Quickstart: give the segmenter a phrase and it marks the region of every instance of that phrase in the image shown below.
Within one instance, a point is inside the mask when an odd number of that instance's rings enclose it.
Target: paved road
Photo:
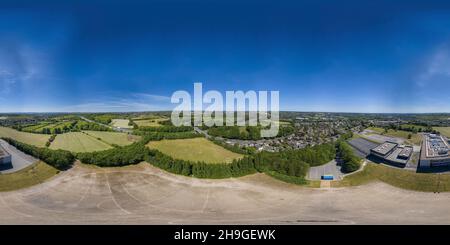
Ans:
[[[12,159],[12,165],[0,165],[0,172],[3,173],[11,173],[16,172],[38,161],[39,160],[18,150],[15,147],[0,139],[0,145],[11,155]]]
[[[333,175],[335,179],[339,180],[342,179],[343,174],[340,170],[341,166],[337,166],[336,160],[333,160],[328,163],[327,164],[315,167],[311,167],[309,171],[308,178],[308,179],[313,180],[320,180],[322,175]]]
[[[83,120],[84,120],[88,122],[95,123],[102,126],[110,128],[117,132],[130,133],[134,132],[133,131],[132,129],[128,129],[120,128],[105,124],[91,120],[83,116],[78,116]]]

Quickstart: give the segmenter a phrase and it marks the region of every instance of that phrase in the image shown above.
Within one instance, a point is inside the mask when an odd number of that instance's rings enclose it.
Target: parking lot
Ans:
[[[366,157],[370,154],[370,150],[379,145],[375,143],[370,141],[363,138],[355,138],[357,139],[353,139],[348,142],[354,149],[356,154],[360,157]]]
[[[338,180],[342,179],[343,173],[340,171],[341,167],[337,165],[336,161],[334,160],[333,160],[328,163],[321,166],[314,167],[310,167],[308,178],[310,180],[320,180],[323,175],[333,175],[334,179]]]

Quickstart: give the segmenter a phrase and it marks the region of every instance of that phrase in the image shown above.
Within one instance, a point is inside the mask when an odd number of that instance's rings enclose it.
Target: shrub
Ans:
[[[22,143],[10,138],[1,138],[15,147],[19,150],[25,153],[33,156],[60,170],[68,169],[73,163],[75,159],[74,155],[71,152],[63,150],[53,150],[46,148],[42,148]]]

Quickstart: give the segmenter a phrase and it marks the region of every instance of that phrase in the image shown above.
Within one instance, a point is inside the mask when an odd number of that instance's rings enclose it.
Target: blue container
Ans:
[[[332,175],[322,175],[321,178],[323,180],[334,180],[334,176]]]

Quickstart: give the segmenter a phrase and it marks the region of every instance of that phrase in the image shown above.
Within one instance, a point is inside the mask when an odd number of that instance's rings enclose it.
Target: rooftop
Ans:
[[[421,158],[424,159],[431,158],[429,159],[449,158],[449,152],[450,148],[448,144],[448,139],[444,138],[444,136],[431,134],[427,134],[425,135],[424,136],[424,142],[422,145],[422,149]]]
[[[411,147],[406,146],[408,147],[404,147],[398,155],[400,157],[409,158],[409,157],[411,154],[413,150],[413,148]]]
[[[386,142],[378,146],[371,150],[379,154],[384,155],[385,155],[390,152],[396,147],[399,145],[396,143],[390,142]]]

